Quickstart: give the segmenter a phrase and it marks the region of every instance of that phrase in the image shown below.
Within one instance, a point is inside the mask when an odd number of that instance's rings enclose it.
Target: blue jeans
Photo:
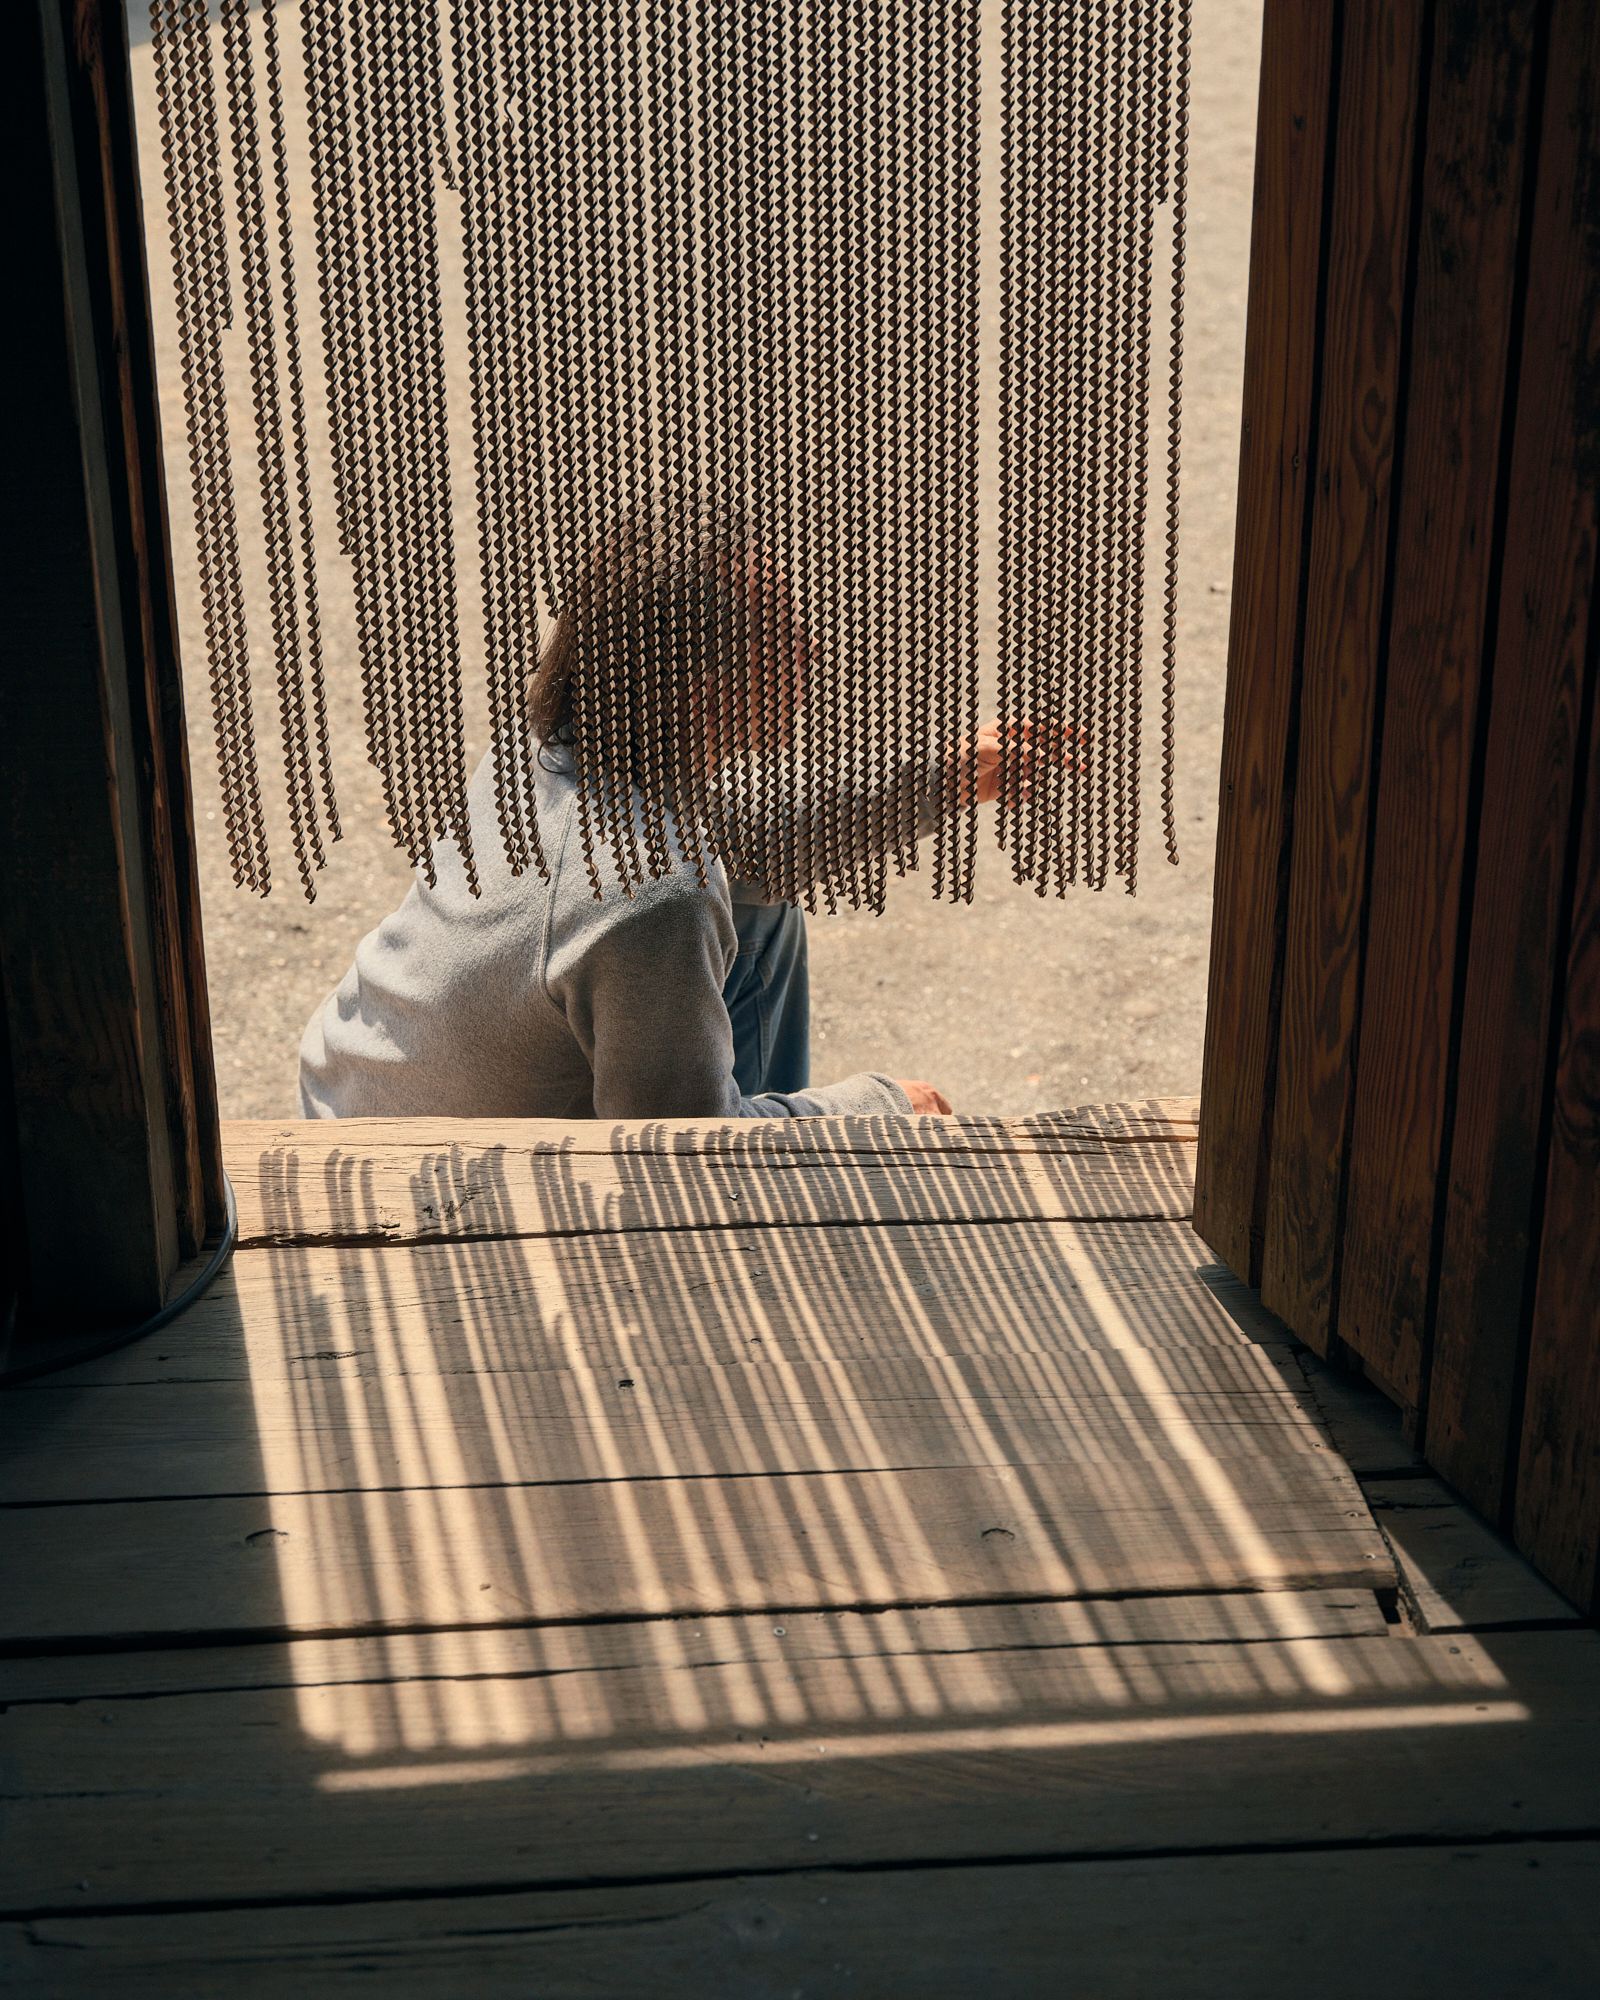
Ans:
[[[742,1096],[800,1091],[809,1085],[809,992],[807,938],[803,913],[796,905],[744,903],[736,899],[732,905],[739,952],[722,992],[733,1032],[735,1078]]]

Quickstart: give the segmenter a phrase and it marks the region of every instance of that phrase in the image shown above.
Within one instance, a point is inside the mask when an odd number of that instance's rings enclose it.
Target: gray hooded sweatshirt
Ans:
[[[735,961],[734,894],[721,862],[708,862],[708,888],[686,867],[625,893],[601,849],[603,899],[595,900],[579,840],[576,784],[569,756],[550,748],[536,760],[538,825],[552,879],[511,872],[498,839],[492,777],[487,758],[472,778],[468,796],[481,895],[471,895],[457,848],[444,842],[435,850],[436,886],[417,875],[400,907],[359,943],[351,969],[310,1020],[300,1044],[300,1099],[305,1116],[773,1117],[830,1114],[906,1114],[910,1103],[897,1081],[872,1072],[801,1092],[743,1097],[735,1082],[732,1032],[722,990]]]

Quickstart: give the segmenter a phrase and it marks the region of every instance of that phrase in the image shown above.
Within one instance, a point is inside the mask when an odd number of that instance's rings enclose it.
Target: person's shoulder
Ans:
[[[709,923],[731,922],[731,892],[726,871],[714,857],[706,855],[703,878],[693,861],[674,853],[669,867],[663,873],[630,878],[624,886],[613,871],[604,898],[608,913],[618,922],[645,922],[666,918]]]
[[[719,928],[732,923],[732,905],[727,873],[711,855],[705,857],[704,880],[693,863],[674,851],[664,873],[649,874],[650,858],[642,849],[637,858],[638,873],[630,863],[626,876],[608,846],[596,839],[593,844],[593,867],[579,850],[568,855],[563,898],[565,919],[582,928],[611,930],[646,925],[699,923]]]
[[[602,894],[597,899],[580,863],[575,874],[584,878],[580,894],[576,880],[553,929],[547,963],[547,987],[558,989],[622,982],[644,997],[656,983],[663,992],[677,987],[687,966],[730,965],[738,943],[725,877],[709,868],[703,885],[692,865],[676,864],[664,874],[631,883],[631,893],[620,884],[606,858],[601,876]]]

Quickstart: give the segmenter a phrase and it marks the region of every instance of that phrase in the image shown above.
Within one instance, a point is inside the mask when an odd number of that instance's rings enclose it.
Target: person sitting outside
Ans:
[[[440,842],[431,884],[418,870],[401,905],[360,942],[349,970],[306,1025],[300,1048],[300,1100],[304,1116],[711,1118],[946,1113],[951,1105],[934,1085],[877,1071],[811,1084],[806,919],[795,901],[773,897],[740,871],[741,854],[759,848],[759,832],[712,810],[715,827],[689,827],[685,791],[705,808],[739,758],[772,758],[781,773],[806,693],[806,644],[795,629],[786,587],[742,532],[699,530],[690,543],[656,531],[616,534],[589,565],[543,646],[528,691],[534,817],[545,868],[515,871],[493,843],[497,778],[486,756],[468,787],[479,894],[454,843]],[[595,837],[582,768],[596,769],[599,730],[590,721],[615,693],[619,631],[628,635],[630,715],[655,702],[654,754],[625,753],[598,777],[601,797],[624,798],[634,840],[676,840],[681,864],[642,879]],[[905,836],[907,812],[925,834],[970,786],[980,801],[998,797],[1002,761],[997,724],[927,766],[899,774],[895,810],[844,811],[857,845]],[[821,808],[786,799],[781,843],[803,870],[811,846],[822,852]],[[1020,796],[1026,792],[1026,754],[1010,759]],[[649,797],[650,766],[669,774]]]

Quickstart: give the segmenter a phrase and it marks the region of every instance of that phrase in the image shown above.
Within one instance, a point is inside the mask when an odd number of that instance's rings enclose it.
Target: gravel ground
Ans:
[[[1043,901],[1010,880],[1008,859],[991,845],[982,855],[973,906],[936,905],[918,878],[896,884],[886,914],[852,913],[811,920],[815,1074],[820,1081],[867,1067],[936,1082],[959,1109],[1015,1115],[1057,1105],[1196,1091],[1200,1072],[1233,528],[1260,0],[1204,0],[1196,12],[1186,336],[1178,790],[1181,867],[1165,866],[1152,802],[1146,808],[1139,895],[1131,901],[1117,889]],[[295,1051],[305,1018],[347,967],[355,942],[402,898],[408,874],[382,823],[377,777],[361,755],[361,702],[347,590],[329,590],[325,610],[337,776],[347,830],[309,908],[300,898],[280,813],[274,819],[277,886],[265,901],[232,887],[218,806],[172,319],[166,293],[165,230],[149,50],[137,32],[134,55],[145,177],[200,843],[204,921],[222,1111],[226,1117],[279,1117],[295,1109]],[[258,661],[257,723],[269,800],[277,794],[260,550],[246,543]],[[238,351],[231,356],[235,455],[247,534],[253,509],[247,371]],[[474,548],[463,384],[452,382],[458,536]],[[305,290],[313,267],[304,175],[299,176],[297,251]],[[472,629],[471,560],[462,564],[468,630]],[[468,715],[474,744],[485,742],[481,709]],[[287,45],[298,43],[292,8],[282,9]],[[329,574],[332,535],[324,528],[319,545]],[[319,465],[320,504],[325,504],[332,476]],[[291,146],[304,153],[291,103]],[[445,241],[448,287],[455,246]]]

